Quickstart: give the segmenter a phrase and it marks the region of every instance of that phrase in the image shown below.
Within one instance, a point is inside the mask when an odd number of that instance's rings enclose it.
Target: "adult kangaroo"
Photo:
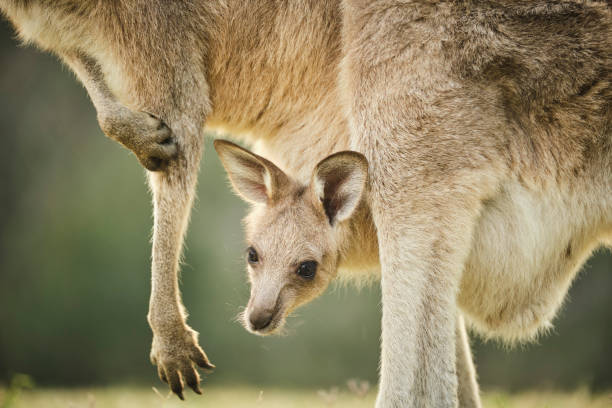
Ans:
[[[560,275],[576,269],[596,244],[612,241],[612,183],[610,91],[611,13],[607,2],[571,1],[367,1],[363,0],[282,2],[267,0],[166,0],[99,1],[89,0],[0,0],[0,7],[24,39],[57,54],[82,80],[97,110],[103,132],[132,150],[147,169],[154,202],[152,289],[148,320],[153,331],[152,360],[181,399],[184,382],[199,393],[199,377],[193,366],[212,367],[197,341],[197,333],[187,326],[177,283],[178,261],[194,195],[204,128],[222,129],[242,139],[297,180],[307,181],[315,164],[335,151],[350,149],[362,153],[369,163],[368,202],[377,234],[382,277],[383,321],[379,407],[456,405],[458,400],[456,365],[470,363],[455,358],[455,338],[464,334],[457,307],[459,293],[472,293],[476,303],[481,286],[460,289],[464,267],[474,245],[489,254],[476,269],[493,268],[494,273],[507,274],[523,261],[526,269],[557,268]],[[521,236],[534,244],[528,253],[512,253],[517,247],[499,235],[499,246],[490,248],[474,232],[491,206],[501,214],[512,204],[525,209],[523,214],[536,223]],[[480,324],[493,325],[506,314],[517,315],[516,324],[529,334],[540,309],[529,309],[525,315],[500,305]],[[556,225],[571,224],[572,235],[559,235]],[[568,238],[560,254],[549,241]],[[571,209],[553,220],[545,217],[561,207]],[[566,207],[561,191],[575,199]],[[536,285],[546,291],[549,281],[543,280]]]

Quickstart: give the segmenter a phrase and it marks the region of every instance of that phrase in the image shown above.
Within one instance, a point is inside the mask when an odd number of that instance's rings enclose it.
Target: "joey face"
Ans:
[[[251,296],[243,316],[243,324],[247,330],[262,335],[273,333],[282,327],[286,317],[291,311],[321,294],[336,276],[340,244],[340,224],[348,219],[360,202],[367,178],[367,163],[361,154],[350,152],[337,153],[320,162],[315,168],[309,186],[301,185],[290,178],[273,164],[265,159],[228,142],[216,141],[215,146],[236,192],[253,205],[246,219],[247,248],[245,254],[249,280],[251,284]]]
[[[314,298],[324,291],[336,274],[336,265],[338,253],[334,228],[328,222],[322,209],[317,207],[308,196],[309,190],[296,191],[296,196],[275,205],[255,206],[246,220],[248,248],[246,254],[248,274],[251,285],[251,296],[245,312],[244,324],[247,330],[260,334],[269,334],[281,327],[285,318],[292,310]]]

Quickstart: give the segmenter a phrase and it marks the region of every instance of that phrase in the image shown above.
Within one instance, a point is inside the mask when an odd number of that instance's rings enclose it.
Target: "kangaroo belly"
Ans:
[[[474,327],[488,337],[497,337],[511,342],[530,338],[549,326],[562,302],[574,276],[593,248],[597,246],[601,227],[597,221],[589,222],[589,208],[583,194],[565,194],[558,190],[541,192],[530,190],[518,183],[511,183],[496,198],[487,203],[475,231],[472,249],[465,267],[458,300],[459,305]]]

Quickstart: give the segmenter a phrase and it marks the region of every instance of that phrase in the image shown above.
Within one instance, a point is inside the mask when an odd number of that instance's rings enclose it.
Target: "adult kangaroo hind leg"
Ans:
[[[438,183],[421,183],[417,180],[426,176],[422,173],[411,176],[406,174],[405,162],[415,162],[394,152],[401,160],[395,162],[388,154],[381,158],[380,149],[393,149],[388,145],[383,146],[378,139],[378,149],[366,149],[369,161],[376,160],[377,156],[387,163],[372,164],[371,173],[372,181],[371,204],[379,240],[381,265],[382,309],[382,332],[380,389],[377,401],[377,407],[455,407],[458,403],[458,389],[461,385],[457,376],[458,363],[456,345],[456,298],[464,261],[468,254],[474,222],[477,217],[480,203],[479,194],[474,194],[476,186],[465,181],[458,185],[442,185]]]
[[[381,265],[382,309],[382,337],[380,383],[376,407],[455,407],[458,403],[458,384],[456,358],[456,298],[463,267],[470,250],[472,234],[484,199],[493,194],[504,172],[500,165],[499,144],[493,138],[497,130],[494,118],[483,123],[482,117],[495,118],[494,105],[477,103],[480,96],[471,94],[450,78],[440,54],[439,27],[443,19],[432,6],[422,3],[416,8],[409,4],[391,5],[387,2],[347,2],[345,11],[344,38],[345,59],[342,66],[341,81],[349,106],[352,148],[366,155],[370,165],[370,204],[378,235]]]

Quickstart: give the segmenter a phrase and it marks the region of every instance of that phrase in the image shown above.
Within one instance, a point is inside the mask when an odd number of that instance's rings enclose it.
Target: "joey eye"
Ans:
[[[307,280],[312,280],[315,276],[317,268],[317,264],[318,265],[316,261],[305,261],[301,263],[300,264],[297,269],[296,272],[299,276]]]
[[[249,264],[255,264],[259,262],[259,258],[257,252],[253,247],[249,247],[247,250],[247,259]]]

